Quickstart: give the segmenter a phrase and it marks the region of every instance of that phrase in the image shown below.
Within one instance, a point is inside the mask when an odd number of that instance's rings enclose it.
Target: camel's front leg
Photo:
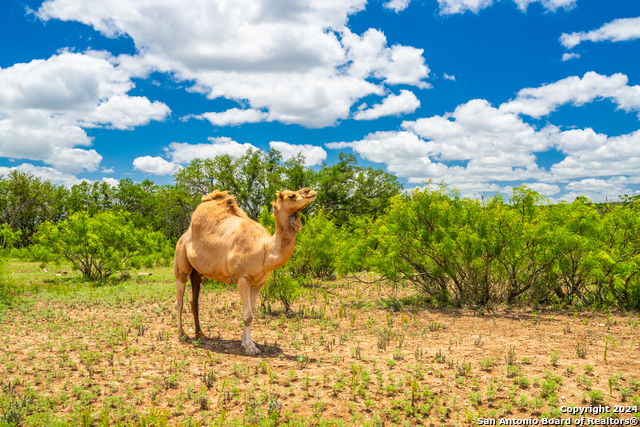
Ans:
[[[238,281],[238,288],[242,303],[244,330],[241,337],[242,341],[242,345],[249,354],[253,356],[261,353],[251,338],[251,326],[253,319],[253,310],[251,298],[251,287],[248,281],[244,278],[240,278]]]

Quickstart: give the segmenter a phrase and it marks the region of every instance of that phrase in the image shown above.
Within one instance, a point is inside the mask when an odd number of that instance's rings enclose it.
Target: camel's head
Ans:
[[[308,188],[304,188],[295,192],[287,190],[277,192],[277,197],[273,205],[276,212],[280,210],[292,214],[301,210],[314,200],[317,194],[316,192]]]

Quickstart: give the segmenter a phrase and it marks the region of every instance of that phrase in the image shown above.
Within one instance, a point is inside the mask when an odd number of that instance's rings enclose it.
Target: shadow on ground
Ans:
[[[183,338],[181,342],[183,346],[195,346],[204,352],[208,351],[222,354],[242,356],[249,358],[253,357],[245,353],[245,349],[242,347],[240,339],[230,340],[213,337],[206,337],[199,340],[192,338]],[[281,358],[291,361],[298,361],[298,355],[287,355],[279,345],[260,344],[256,341],[256,345],[262,353],[254,358]],[[316,363],[317,359],[307,359],[306,363]]]

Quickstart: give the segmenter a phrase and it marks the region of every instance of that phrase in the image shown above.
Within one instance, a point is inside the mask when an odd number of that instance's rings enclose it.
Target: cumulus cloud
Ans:
[[[639,178],[630,178],[618,176],[607,179],[588,178],[571,182],[566,185],[568,192],[561,197],[560,200],[572,201],[579,196],[584,196],[593,201],[617,201],[620,195],[629,194],[634,194],[633,190],[628,186],[640,183]]]
[[[490,6],[493,4],[493,0],[438,0],[440,8],[440,14],[445,15],[450,15],[454,14],[463,13],[467,11],[470,11],[477,14],[480,10]]]
[[[534,183],[526,183],[525,185],[543,195],[548,196],[552,196],[560,192],[561,188],[555,184],[551,184],[536,182]]]
[[[153,120],[162,120],[171,112],[164,103],[150,101],[146,98],[128,96],[127,92],[133,88],[132,75],[117,67],[117,59],[107,53],[91,51],[80,53],[63,51],[45,60],[34,60],[29,63],[20,63],[0,70],[0,156],[12,158],[43,161],[64,172],[95,171],[102,158],[95,150],[83,148],[92,145],[92,139],[85,132],[86,128],[104,127],[119,129],[129,129],[146,124]]]
[[[180,165],[168,161],[160,157],[143,156],[136,158],[133,162],[134,169],[157,175],[167,175],[172,174],[181,169]]]
[[[445,74],[444,72],[443,77],[447,80],[455,81],[456,79],[454,75],[448,75],[446,72]]]
[[[571,59],[580,57],[580,54],[574,53],[564,53],[562,57],[562,61],[565,62]]]
[[[432,179],[436,182],[444,181],[471,196],[480,191],[511,191],[509,186],[500,187],[501,183],[524,181],[532,188],[545,195],[554,196],[566,191],[568,195],[585,188],[573,183],[593,178],[607,181],[607,187],[592,187],[590,195],[597,200],[626,192],[633,185],[640,183],[640,131],[613,137],[597,133],[590,129],[563,130],[551,124],[540,127],[524,122],[521,116],[525,114],[537,117],[547,115],[563,104],[581,105],[599,98],[608,98],[627,111],[638,109],[640,98],[637,87],[627,86],[626,76],[616,75],[609,77],[587,72],[584,78],[573,77],[541,87],[524,89],[518,93],[516,99],[495,107],[486,100],[476,99],[460,105],[451,113],[402,122],[402,131],[374,132],[360,140],[325,144],[330,149],[351,149],[365,159],[377,163],[385,163],[388,171],[406,179],[411,183],[419,183]],[[536,155],[554,149],[564,154],[565,158],[547,169],[538,166]]]
[[[197,158],[213,158],[219,155],[228,154],[235,157],[243,156],[249,148],[259,150],[250,143],[241,144],[228,137],[208,137],[209,143],[194,144],[184,143],[172,142],[166,150],[168,155],[174,163],[186,164]]]
[[[215,112],[205,113],[201,115],[193,116],[192,117],[200,119],[205,119],[217,126],[236,126],[245,123],[257,123],[266,120],[268,116],[268,114],[259,110],[251,109],[243,109],[233,108],[222,112],[217,113]]]
[[[610,41],[614,42],[634,40],[640,38],[640,17],[628,18],[617,19],[604,25],[597,29],[586,32],[563,33],[560,38],[560,41],[564,47],[570,49],[585,41],[599,42],[602,41]]]
[[[397,13],[407,8],[410,3],[410,0],[391,0],[383,4],[384,7],[391,10],[395,11]]]
[[[523,12],[527,10],[529,4],[539,2],[547,10],[555,12],[557,9],[562,8],[566,10],[570,10],[574,8],[577,4],[577,0],[514,0],[519,9],[523,11]]]
[[[277,141],[273,141],[269,143],[271,148],[281,152],[285,161],[301,153],[305,156],[305,161],[304,166],[308,167],[317,165],[326,160],[327,154],[325,150],[321,147],[308,144],[289,144],[285,142]]]
[[[449,15],[461,13],[469,11],[477,14],[482,9],[492,6],[494,0],[438,0],[441,15]],[[568,11],[576,6],[577,0],[514,0],[517,6],[522,12],[526,12],[529,4],[538,2],[548,11],[556,12],[560,7]]]
[[[61,172],[49,167],[36,166],[28,163],[24,163],[16,167],[0,167],[0,176],[7,176],[13,169],[21,172],[28,173],[49,181],[55,184],[62,185],[69,187],[89,180],[77,178],[74,174]]]
[[[628,80],[626,75],[618,73],[611,76],[606,76],[591,72],[587,72],[582,78],[575,76],[569,77],[553,83],[536,88],[526,88],[519,91],[515,99],[500,106],[502,111],[524,114],[537,118],[547,115],[556,110],[559,106],[570,103],[575,106],[580,106],[598,99],[608,98],[620,108],[626,111],[640,111],[640,86],[627,86]]]
[[[107,183],[108,184],[113,187],[117,187],[119,183],[119,180],[114,178],[108,177],[104,177],[103,176],[102,181]]]
[[[206,0],[193,0],[187,9],[180,0],[168,0],[151,4],[144,0],[105,2],[101,0],[74,2],[63,0],[48,0],[34,13],[42,20],[56,19],[83,22],[109,37],[127,35],[132,37],[140,56],[123,58],[121,66],[139,73],[152,70],[170,73],[176,79],[195,83],[189,90],[201,93],[212,99],[220,97],[240,101],[252,110],[267,113],[269,120],[299,124],[309,127],[329,126],[350,116],[351,108],[358,99],[372,94],[383,95],[388,85],[407,84],[422,88],[430,87],[425,81],[429,72],[420,49],[399,45],[387,46],[385,37],[380,31],[370,29],[361,36],[351,33],[346,25],[349,16],[364,8],[366,0],[351,0],[329,3],[324,0],[295,1],[241,0],[225,3],[224,7]],[[221,123],[233,123],[233,113],[208,117]]]
[[[355,120],[374,120],[384,116],[398,115],[412,113],[420,106],[420,102],[412,91],[405,90],[401,90],[399,95],[390,94],[388,97],[383,100],[381,104],[374,104],[371,108],[358,111],[354,116]]]
[[[558,179],[567,180],[574,178],[617,175],[640,176],[640,131],[614,137],[610,137],[603,134],[599,134],[589,128],[582,130],[570,130],[554,136],[558,149],[567,154],[566,158],[551,167],[551,171]]]

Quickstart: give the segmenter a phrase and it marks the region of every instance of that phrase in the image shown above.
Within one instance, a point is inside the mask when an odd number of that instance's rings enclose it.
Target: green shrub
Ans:
[[[275,270],[264,286],[260,293],[262,306],[269,305],[274,301],[278,301],[282,303],[286,312],[290,312],[292,306],[304,293],[304,286],[306,282],[306,277],[297,277],[291,274],[286,265],[279,269]]]
[[[167,242],[162,234],[145,229],[138,228],[129,220],[130,214],[105,211],[92,216],[84,212],[75,213],[68,220],[54,224],[47,222],[41,225],[35,237],[37,244],[36,251],[41,261],[46,262],[61,258],[65,258],[89,280],[102,279],[130,267],[138,268],[142,265],[151,266],[161,259],[170,260]]]

